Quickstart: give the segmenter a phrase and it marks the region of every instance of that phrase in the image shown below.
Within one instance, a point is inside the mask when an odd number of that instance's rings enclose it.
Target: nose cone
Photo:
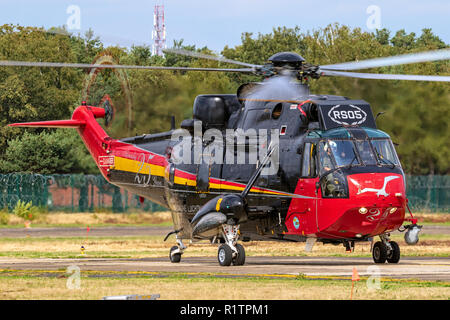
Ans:
[[[318,226],[321,232],[347,238],[362,237],[372,236],[398,229],[402,224],[404,220],[406,204],[405,189],[403,177],[401,174],[389,173],[381,173],[364,173],[354,174],[347,176],[349,194],[348,198],[336,199],[324,199],[320,209],[328,214],[318,215]]]

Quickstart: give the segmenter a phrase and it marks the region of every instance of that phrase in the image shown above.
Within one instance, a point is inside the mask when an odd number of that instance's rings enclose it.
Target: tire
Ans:
[[[400,248],[396,241],[391,241],[390,244],[392,248],[391,252],[387,255],[387,262],[390,263],[398,263],[400,259]]]
[[[374,244],[374,246],[372,252],[373,259],[375,263],[385,263],[387,258],[387,248],[385,244],[383,242],[379,241]]]
[[[222,244],[218,249],[218,261],[221,266],[230,266],[232,261],[232,249],[226,244]]]
[[[172,263],[179,263],[181,259],[181,253],[175,253],[173,254],[172,252],[179,249],[177,246],[173,246],[170,250],[169,258]]]
[[[236,244],[236,248],[238,252],[237,256],[233,259],[233,265],[239,266],[245,264],[245,250],[243,246],[239,244]]]

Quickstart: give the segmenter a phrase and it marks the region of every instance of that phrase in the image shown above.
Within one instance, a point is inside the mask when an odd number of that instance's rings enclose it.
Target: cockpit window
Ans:
[[[354,140],[349,140],[328,139],[321,141],[318,145],[318,152],[320,167],[319,171],[321,175],[326,172],[341,167],[345,167],[363,165],[400,165],[394,149],[390,140],[386,139]]]
[[[319,148],[318,152],[320,164],[320,175],[321,175],[326,172],[335,168],[335,165],[332,159],[332,153],[331,148],[326,141],[321,141],[319,144]]]
[[[328,140],[326,141],[322,141],[319,145],[319,158],[321,161],[321,173],[328,171],[337,167],[349,166],[350,165],[359,164],[359,162],[355,149],[353,142],[350,140]]]
[[[398,165],[399,161],[398,160],[395,152],[390,140],[384,139],[375,140],[372,140],[371,142],[375,152],[378,160],[381,164]]]
[[[374,154],[370,145],[369,141],[358,141],[357,139],[356,143],[357,149],[361,159],[365,165],[375,165],[377,164],[377,160]]]
[[[337,140],[335,141],[330,141],[329,144],[331,147],[336,163],[338,167],[346,166],[354,164],[358,164],[359,162],[356,155],[353,142],[349,140]]]

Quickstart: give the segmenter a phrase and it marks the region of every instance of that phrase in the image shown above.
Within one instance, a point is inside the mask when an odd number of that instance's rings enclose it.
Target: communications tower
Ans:
[[[166,48],[166,32],[164,16],[164,6],[162,3],[160,4],[157,3],[154,8],[154,22],[152,36],[153,41],[152,54],[155,55],[163,56],[163,49]]]

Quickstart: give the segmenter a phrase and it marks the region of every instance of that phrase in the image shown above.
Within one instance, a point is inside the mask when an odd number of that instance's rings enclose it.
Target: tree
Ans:
[[[388,112],[377,121],[380,129],[386,131],[398,145],[397,150],[405,170],[408,174],[448,174],[450,170],[448,162],[450,147],[448,143],[450,133],[448,126],[450,93],[447,84],[409,81],[367,80],[336,77],[322,77],[317,81],[310,81],[311,92],[319,94],[334,94],[369,101],[375,114],[382,110]],[[335,24],[317,30],[301,33],[299,29],[275,28],[271,34],[259,35],[255,38],[249,33],[242,33],[242,44],[233,48],[225,47],[222,54],[231,59],[259,64],[277,51],[293,51],[298,53],[310,63],[322,65],[396,55],[411,52],[419,52],[449,47],[440,38],[432,33],[431,29],[423,29],[421,35],[417,36],[413,33],[407,34],[404,30],[400,30],[390,37],[390,31],[386,29],[378,30],[374,33],[364,32],[358,28],[352,29],[346,26]],[[370,72],[435,75],[450,75],[450,65],[448,61],[441,61],[380,68],[372,70],[361,70],[361,72]]]
[[[34,134],[26,132],[21,136],[10,141],[3,158],[0,162],[0,166],[3,172],[9,173],[16,172],[47,174],[58,173],[98,173],[95,163],[85,151],[86,149],[76,131],[69,129],[56,129],[48,132],[44,131],[38,134]]]
[[[86,76],[86,70],[63,68],[4,68],[0,69],[0,172],[10,172],[16,170],[42,172],[97,172],[89,155],[74,131],[63,134],[43,129],[23,129],[6,127],[7,123],[70,118],[73,109],[81,102],[81,93]],[[450,150],[448,125],[450,92],[447,84],[407,81],[367,80],[338,77],[323,77],[310,81],[311,93],[334,94],[369,101],[374,112],[387,111],[378,121],[379,128],[388,133],[399,145],[397,149],[406,172],[412,174],[448,174],[450,170],[448,162]],[[125,102],[123,86],[112,70],[101,70],[92,85],[89,96],[89,103],[96,106],[106,93],[112,98],[116,109],[115,121],[105,130],[113,137],[123,137],[128,134],[160,132],[170,129],[170,115],[175,115],[178,124],[184,119],[192,116],[192,105],[196,95],[211,93],[234,93],[242,83],[263,80],[257,76],[238,73],[127,70],[126,73],[133,98],[132,109],[134,124],[131,130],[127,128],[128,111]],[[225,46],[221,54],[230,59],[263,65],[271,55],[284,50],[299,53],[309,63],[321,65],[439,49],[449,46],[429,29],[423,29],[420,35],[402,30],[392,32],[386,29],[369,32],[332,23],[324,28],[303,32],[298,28],[277,27],[267,34],[242,33],[241,44],[234,47]],[[134,46],[130,49],[117,47],[105,47],[91,30],[84,35],[73,35],[61,27],[48,30],[8,25],[0,26],[0,60],[18,60],[92,63],[95,58],[107,53],[113,55],[118,64],[126,64],[195,67],[229,67],[230,64],[167,53],[164,57],[152,56],[148,46]],[[449,61],[440,61],[380,68],[361,72],[443,75],[450,74]],[[174,48],[213,54],[208,48],[199,48],[174,40]],[[73,161],[68,141],[79,147],[77,161]],[[24,154],[32,158],[31,164],[26,164]],[[56,142],[53,137],[58,137],[66,142]],[[23,159],[16,163],[14,157]],[[41,144],[39,137],[47,142]]]

